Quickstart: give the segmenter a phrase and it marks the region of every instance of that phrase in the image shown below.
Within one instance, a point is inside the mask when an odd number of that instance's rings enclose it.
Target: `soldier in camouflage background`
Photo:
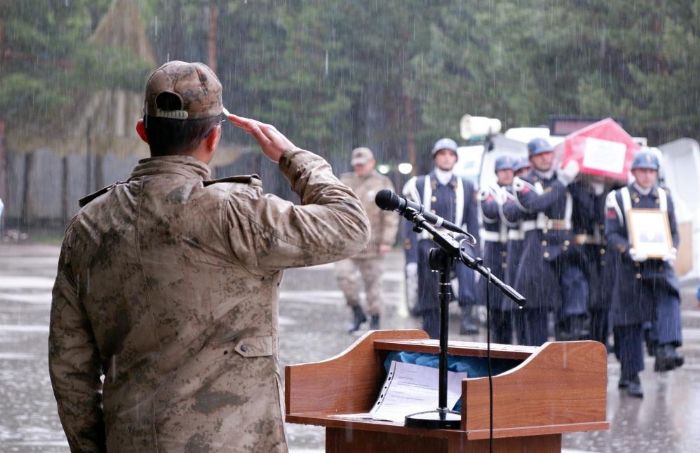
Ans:
[[[365,248],[370,226],[358,197],[334,176],[328,163],[318,156],[296,147],[271,125],[229,114],[228,119],[254,137],[268,158],[276,162],[303,203],[299,206],[263,192],[258,176],[235,177],[210,182],[208,166],[221,136],[222,88],[217,76],[204,64],[173,61],[158,68],[147,81],[144,118],[137,123],[138,134],[148,143],[153,157],[140,161],[129,178],[83,200],[84,206],[67,227],[53,293],[49,343],[49,369],[59,414],[72,452],[143,452],[286,451],[278,358],[278,288],[284,268],[325,263],[352,256]]]
[[[336,272],[337,282],[344,295],[347,305],[352,309],[352,321],[349,329],[350,333],[357,331],[367,319],[365,313],[360,304],[360,286],[362,281],[364,286],[370,321],[369,329],[379,329],[382,304],[382,280],[384,256],[390,251],[394,243],[398,229],[399,217],[396,213],[380,209],[375,202],[375,195],[381,190],[386,189],[394,191],[394,187],[390,179],[375,170],[376,161],[371,150],[365,147],[360,147],[353,150],[351,157],[353,172],[341,175],[341,181],[353,189],[362,202],[370,222],[371,230],[370,241],[364,250],[350,259],[341,261],[336,264]]]

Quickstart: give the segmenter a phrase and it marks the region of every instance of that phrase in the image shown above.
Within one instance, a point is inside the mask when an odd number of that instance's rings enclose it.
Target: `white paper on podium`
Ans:
[[[403,424],[407,415],[419,412],[435,410],[439,404],[438,396],[439,378],[439,370],[436,368],[393,361],[378,398],[370,412],[374,420],[387,420]],[[467,372],[454,372],[448,371],[447,394],[447,407],[451,409],[461,396],[461,381],[467,377]]]

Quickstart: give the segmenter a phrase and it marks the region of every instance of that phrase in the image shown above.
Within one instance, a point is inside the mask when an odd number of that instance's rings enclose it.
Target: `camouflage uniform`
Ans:
[[[371,230],[370,240],[366,248],[352,258],[336,263],[336,275],[338,285],[342,291],[349,306],[359,305],[360,277],[364,285],[369,313],[373,315],[380,314],[382,305],[381,281],[383,270],[383,256],[379,254],[379,246],[384,245],[393,246],[398,228],[399,216],[393,212],[382,210],[376,205],[375,200],[376,193],[384,189],[395,190],[390,179],[373,170],[368,176],[362,178],[354,173],[346,173],[340,176],[341,181],[352,188],[361,201],[369,219]]]
[[[61,253],[51,309],[49,368],[61,420],[72,451],[149,452],[286,451],[278,358],[278,289],[284,268],[320,264],[354,255],[364,248],[369,232],[368,221],[357,197],[334,177],[327,161],[307,151],[296,149],[285,152],[278,164],[303,202],[301,206],[262,193],[261,181],[255,176],[231,178],[211,183],[208,166],[189,156],[172,156],[144,159],[136,166],[128,182],[119,183],[86,205],[68,225]]]

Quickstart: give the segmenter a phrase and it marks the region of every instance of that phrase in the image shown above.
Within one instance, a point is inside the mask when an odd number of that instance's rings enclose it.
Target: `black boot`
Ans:
[[[681,367],[684,363],[684,356],[683,356],[677,352],[676,348],[674,347],[673,351],[673,355],[676,367],[676,368]]]
[[[657,342],[652,337],[650,328],[644,328],[644,340],[646,347],[647,354],[651,357],[655,357],[657,348]]]
[[[629,383],[629,379],[622,376],[620,376],[618,383],[618,389],[623,389],[628,387]]]
[[[684,362],[684,357],[676,352],[675,347],[671,344],[663,344],[656,347],[656,356],[654,368],[654,371],[663,372],[673,370],[674,368],[682,366]]]
[[[626,391],[627,395],[632,397],[639,398],[643,398],[643,392],[640,379],[638,375],[635,375],[632,379],[627,380]]]
[[[353,319],[351,322],[350,328],[348,329],[348,333],[353,333],[357,331],[363,323],[367,321],[367,317],[359,304],[351,306],[353,314]]]
[[[586,315],[576,315],[571,317],[570,326],[571,340],[575,341],[580,340],[586,340],[591,338],[590,330],[590,326],[588,318]]]
[[[462,320],[460,326],[460,334],[465,335],[474,335],[479,333],[479,329],[474,320],[472,313],[472,307],[462,307]]]
[[[372,314],[370,320],[369,329],[372,330],[379,330],[380,328],[380,315],[378,314]]]
[[[557,324],[555,331],[555,338],[559,341],[574,341],[590,339],[590,328],[588,319],[586,315],[572,315],[566,317]]]

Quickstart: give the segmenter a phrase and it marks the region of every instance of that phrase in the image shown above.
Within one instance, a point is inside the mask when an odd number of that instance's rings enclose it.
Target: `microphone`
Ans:
[[[388,189],[383,189],[378,192],[375,197],[375,202],[380,209],[391,211],[398,211],[400,214],[405,215],[406,210],[410,209],[420,214],[429,223],[439,228],[441,227],[454,232],[465,234],[472,239],[472,246],[476,242],[472,236],[461,228],[453,223],[446,220],[430,212],[425,212],[422,204],[413,202],[405,198],[398,195],[394,192]]]

